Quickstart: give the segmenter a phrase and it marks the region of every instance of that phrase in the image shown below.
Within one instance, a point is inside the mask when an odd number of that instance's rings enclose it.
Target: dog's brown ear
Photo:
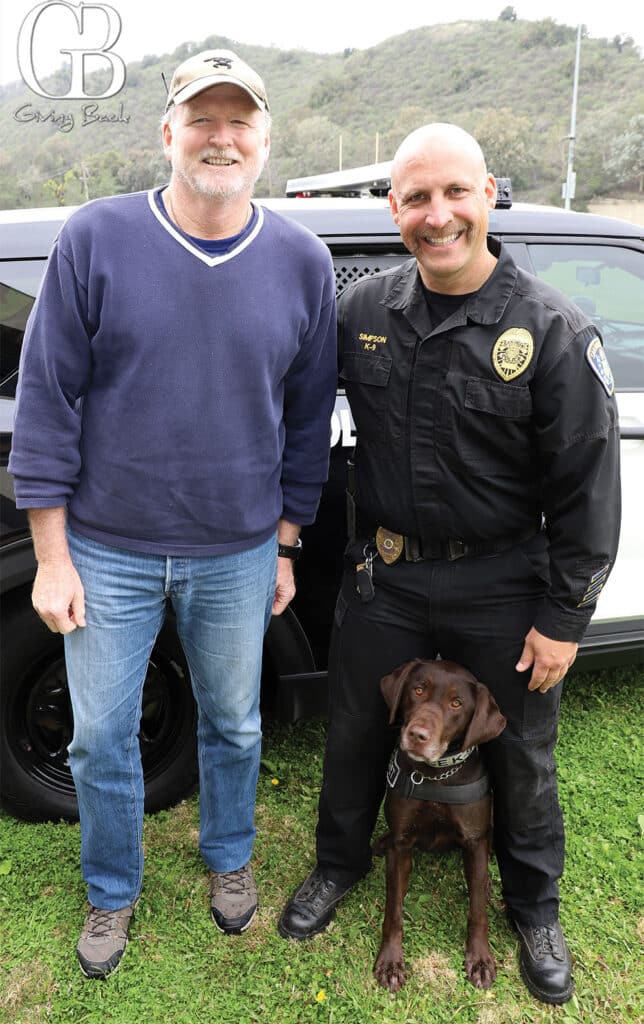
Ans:
[[[503,730],[507,724],[506,720],[488,689],[477,681],[471,683],[475,687],[476,695],[476,705],[463,742],[463,750],[489,741],[497,737]]]
[[[389,725],[394,723],[404,687],[409,675],[419,662],[419,658],[414,660],[407,662],[393,670],[392,672],[381,679],[380,684],[380,688],[383,696],[390,710]]]

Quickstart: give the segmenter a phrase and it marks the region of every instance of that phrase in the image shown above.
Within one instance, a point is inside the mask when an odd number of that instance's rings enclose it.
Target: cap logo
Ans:
[[[269,108],[264,85],[259,75],[233,52],[224,50],[208,50],[194,55],[186,60],[175,69],[168,94],[166,110],[174,103],[186,102],[212,86],[223,84],[236,84],[247,93],[259,109],[268,112]]]

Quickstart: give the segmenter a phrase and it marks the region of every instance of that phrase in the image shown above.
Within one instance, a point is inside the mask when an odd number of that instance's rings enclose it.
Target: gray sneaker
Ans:
[[[136,904],[131,904],[117,910],[105,910],[91,906],[85,920],[77,947],[77,954],[81,969],[88,978],[105,978],[117,968],[127,945],[129,928],[134,912]]]
[[[211,871],[211,913],[217,927],[226,934],[240,934],[249,926],[255,915],[258,903],[256,885],[251,867],[247,865],[234,871],[220,873]]]

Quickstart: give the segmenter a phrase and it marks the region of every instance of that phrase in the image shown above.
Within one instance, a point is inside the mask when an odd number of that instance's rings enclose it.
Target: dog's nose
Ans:
[[[420,725],[416,725],[409,728],[409,737],[414,742],[421,743],[425,743],[429,740],[430,736],[429,730]]]

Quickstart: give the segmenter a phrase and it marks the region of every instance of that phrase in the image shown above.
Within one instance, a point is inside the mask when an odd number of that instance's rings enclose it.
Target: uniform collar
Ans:
[[[457,311],[437,328],[437,332],[452,326],[464,325],[467,319],[480,324],[497,324],[503,316],[516,284],[518,268],[507,250],[498,239],[488,235],[488,248],[497,259],[497,263],[492,274],[479,290]],[[400,267],[397,273],[391,275],[389,287],[380,304],[401,311],[414,329],[422,337],[428,337],[432,332],[430,320],[421,279],[417,267],[416,260],[412,258]]]

